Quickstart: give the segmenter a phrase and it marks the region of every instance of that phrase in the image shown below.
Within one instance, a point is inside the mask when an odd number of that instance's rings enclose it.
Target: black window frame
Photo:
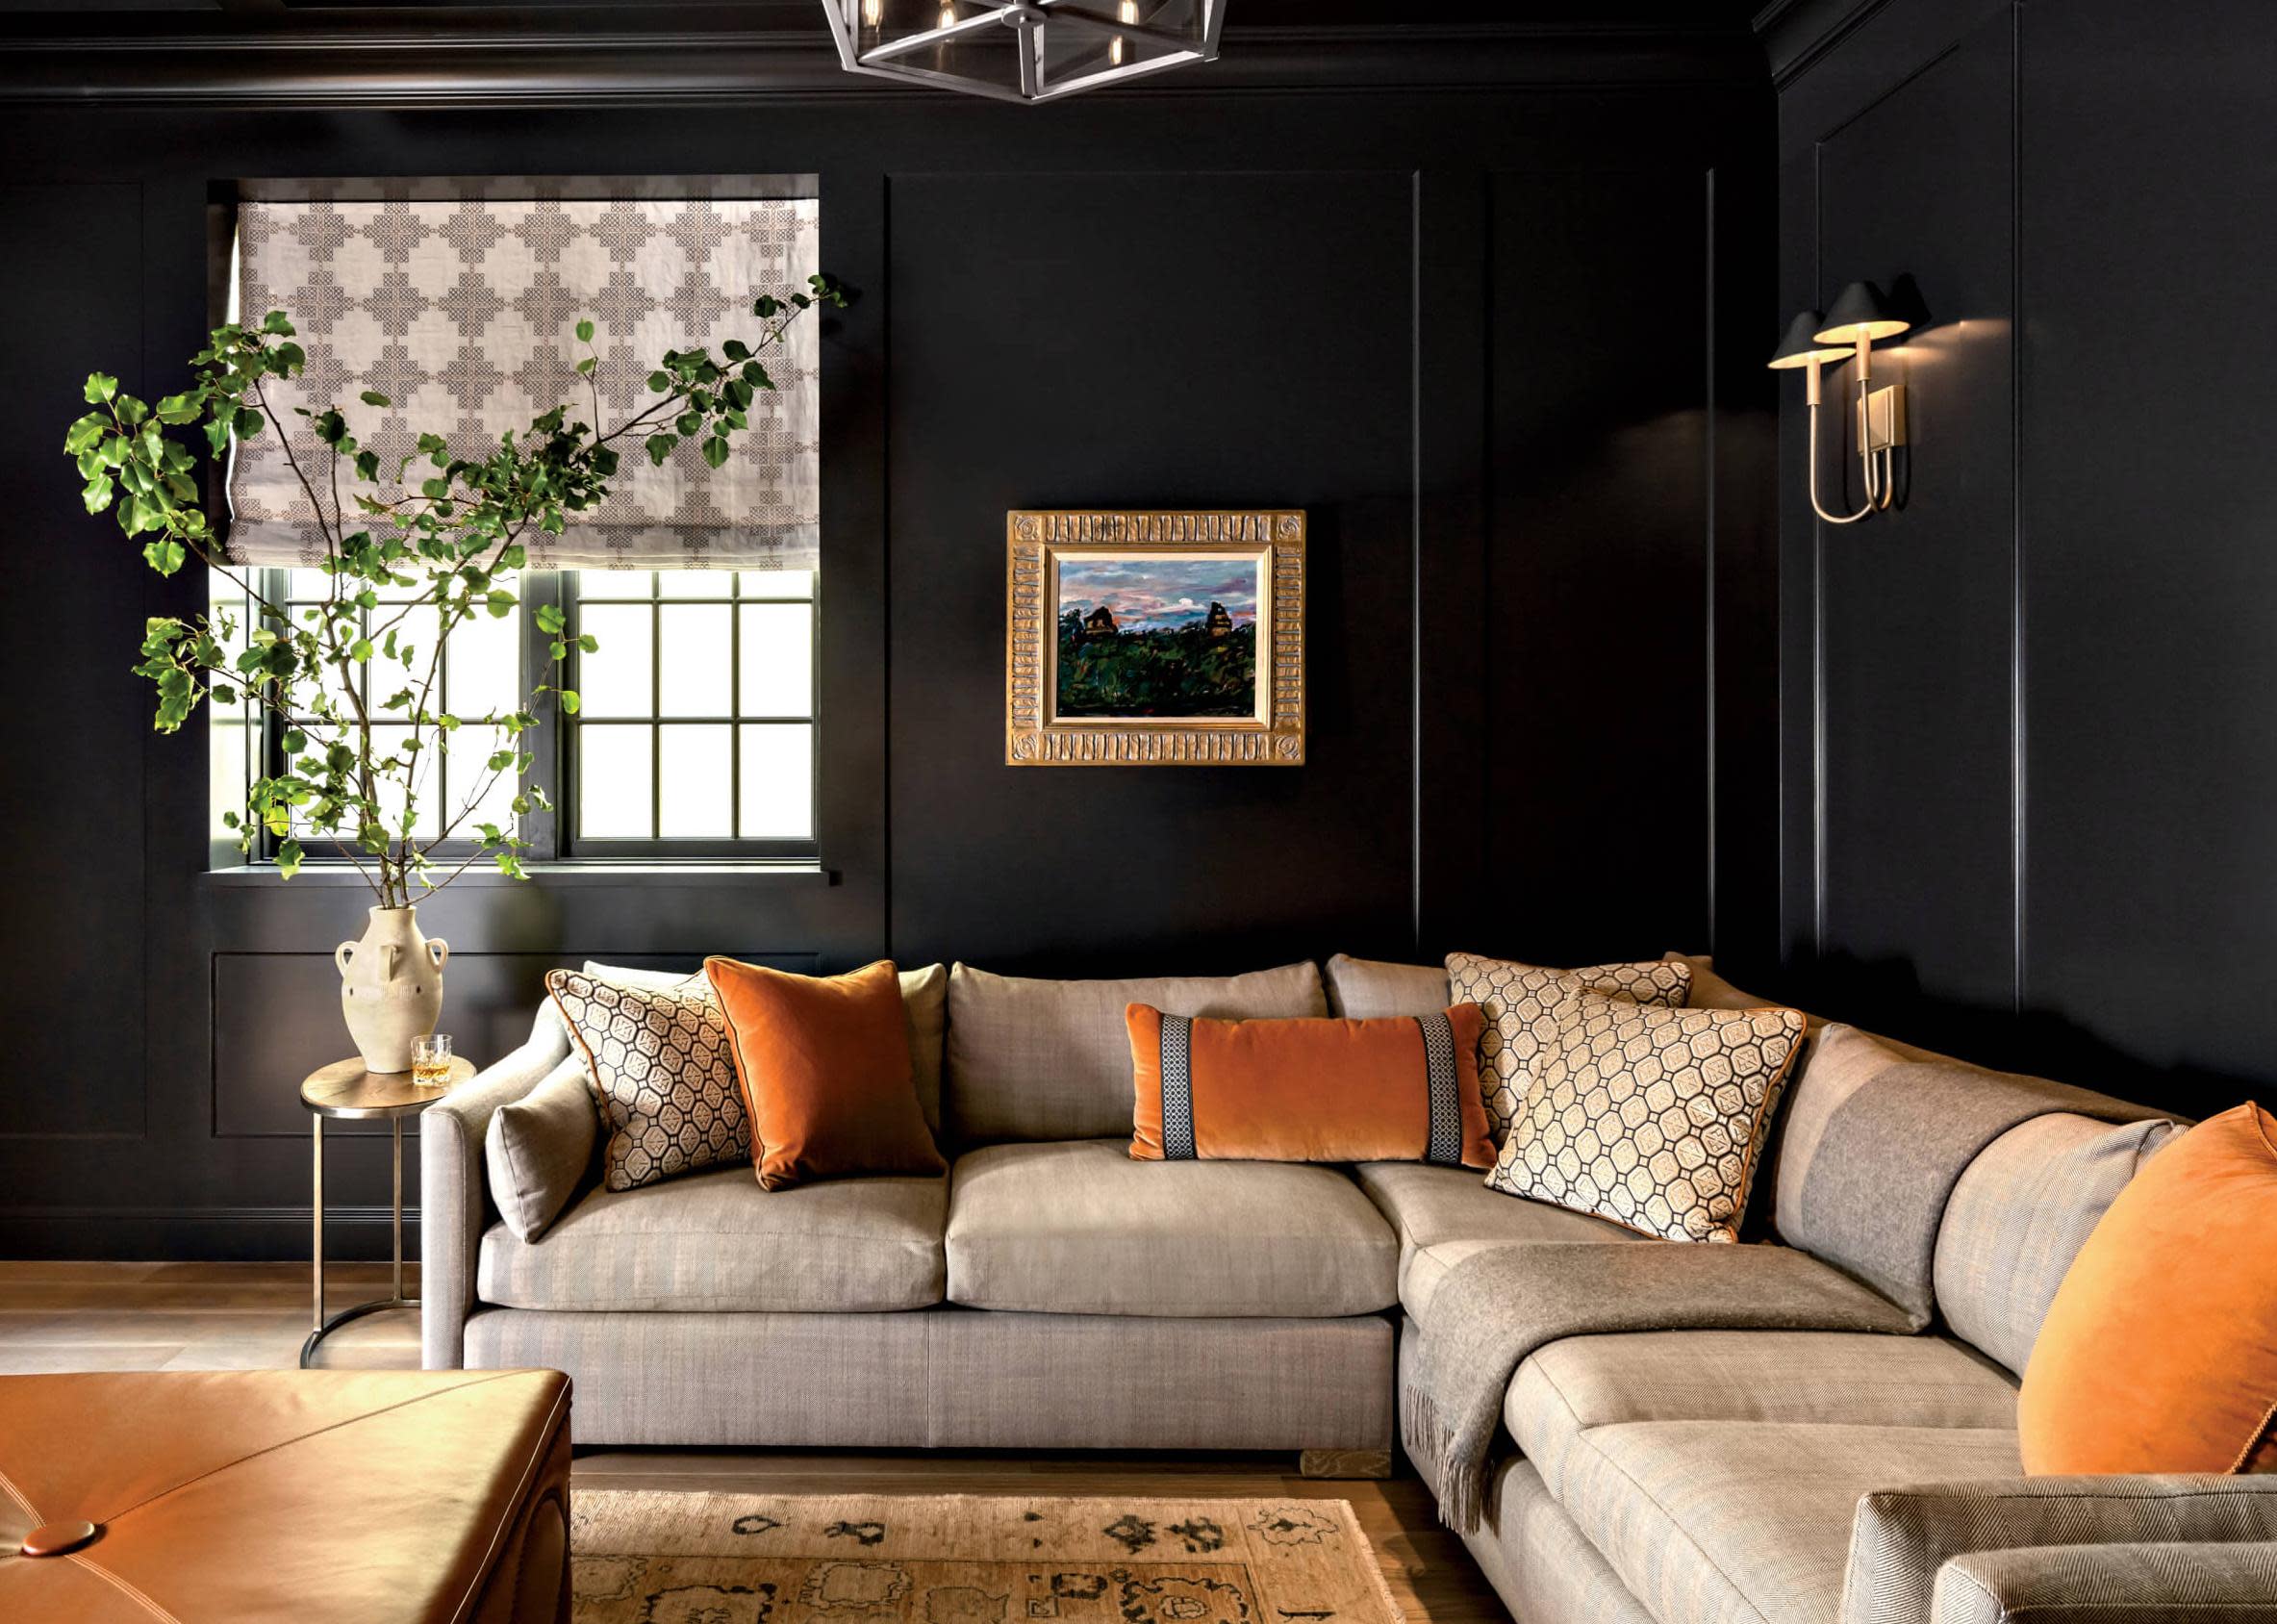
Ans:
[[[657,715],[586,720],[567,714],[552,691],[533,698],[531,706],[541,724],[522,739],[533,759],[519,787],[542,786],[552,805],[523,815],[524,862],[688,863],[711,865],[809,863],[820,861],[824,760],[822,708],[822,578],[818,569],[805,596],[745,595],[738,572],[721,571],[727,590],[721,597],[658,597],[654,571],[647,571],[651,614],[674,603],[721,603],[730,608],[732,691],[727,717],[674,718]],[[810,833],[804,837],[585,837],[577,832],[578,729],[585,725],[651,727],[654,750],[661,750],[659,727],[679,722],[729,728],[731,822],[741,814],[740,728],[746,724],[801,724],[810,728]],[[742,716],[741,648],[744,604],[804,603],[809,615],[809,708],[804,716]],[[550,637],[539,629],[537,610],[549,605],[563,613],[571,646],[564,685],[578,688],[581,657],[575,650],[585,595],[576,589],[585,579],[610,577],[615,571],[532,571],[522,573],[518,587],[522,694],[549,659]],[[291,723],[266,710],[258,715],[258,757],[272,775],[285,766],[284,733]],[[252,571],[261,596],[290,608],[288,570]],[[303,841],[307,865],[345,868],[348,861],[319,835]],[[438,863],[455,863],[473,853],[474,842],[454,839],[431,849]],[[246,861],[273,863],[280,838],[263,832]],[[663,780],[652,765],[652,805],[661,801]],[[595,596],[595,601],[641,603],[643,598],[614,599]],[[652,635],[651,659],[658,659],[661,640]],[[651,700],[660,691],[652,673]],[[255,604],[249,612],[268,621]]]

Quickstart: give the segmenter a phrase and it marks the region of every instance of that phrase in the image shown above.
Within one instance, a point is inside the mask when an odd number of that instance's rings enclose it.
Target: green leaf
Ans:
[[[722,436],[715,435],[704,442],[701,447],[702,456],[707,465],[715,469],[721,467],[728,457],[730,450],[729,442]]]
[[[260,436],[265,425],[264,416],[259,410],[249,407],[240,407],[235,411],[232,420],[232,427],[240,440],[250,440]]]
[[[503,590],[493,590],[488,594],[486,601],[489,612],[493,618],[503,618],[511,614],[517,603],[515,596],[510,592]]]
[[[118,379],[99,371],[88,375],[84,390],[84,398],[89,404],[102,404],[111,400],[118,391]]]
[[[575,325],[575,335],[580,342],[590,343],[595,335],[596,325],[590,319],[580,319]]]
[[[579,695],[573,691],[563,689],[557,692],[563,709],[569,714],[575,714],[581,709],[581,700]]]
[[[563,630],[566,623],[564,614],[558,606],[551,604],[540,604],[535,611],[536,622],[541,630],[549,634],[557,634]]]
[[[647,386],[651,392],[663,393],[670,389],[671,379],[666,371],[657,370],[648,375]]]
[[[280,843],[277,854],[277,862],[281,877],[289,879],[296,875],[303,863],[303,852],[298,841],[289,836]]]
[[[597,651],[598,646],[597,640],[593,634],[581,634],[576,640],[577,646],[582,652],[590,654]]]
[[[574,369],[579,375],[592,376],[597,366],[597,359],[589,355],[575,363]]]
[[[114,498],[114,489],[113,481],[106,475],[98,473],[89,479],[83,491],[83,499],[86,509],[90,515],[102,512],[110,506]]]
[[[308,740],[304,730],[297,728],[288,728],[283,735],[284,748],[288,753],[296,755],[307,749]]]
[[[770,295],[761,295],[753,302],[752,311],[754,315],[764,319],[773,317],[782,308],[780,301]]]
[[[267,312],[263,321],[261,330],[264,334],[287,337],[293,336],[295,330],[283,310]]]
[[[373,646],[367,638],[358,638],[352,644],[349,649],[349,659],[359,663],[367,662],[372,657]]]
[[[678,444],[678,436],[657,432],[647,437],[645,443],[645,447],[653,466],[662,466],[670,456]]]
[[[385,408],[391,405],[390,397],[376,391],[367,390],[360,393],[360,398],[365,404],[375,407]]]
[[[703,419],[699,413],[692,411],[680,415],[675,421],[675,427],[681,435],[691,437],[696,434],[702,426]]]

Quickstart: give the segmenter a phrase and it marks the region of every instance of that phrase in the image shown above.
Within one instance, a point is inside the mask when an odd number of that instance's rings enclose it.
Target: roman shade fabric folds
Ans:
[[[456,200],[248,201],[240,204],[237,306],[245,322],[286,310],[309,359],[302,376],[263,385],[329,516],[328,456],[295,408],[341,408],[361,446],[377,453],[386,482],[424,432],[443,435],[453,454],[474,461],[557,405],[605,431],[657,400],[646,380],[666,352],[761,338],[753,297],[801,289],[819,265],[818,215],[815,200],[462,198]],[[531,568],[716,570],[813,569],[819,534],[819,333],[811,316],[758,354],[776,389],[760,392],[723,467],[706,469],[696,442],[685,438],[661,467],[650,466],[638,430],[618,444],[623,461],[605,503],[550,538],[533,528],[522,537]],[[239,445],[229,479],[231,561],[253,567],[316,567],[326,552],[309,495],[272,431]],[[595,321],[593,380],[577,375],[579,319]],[[342,469],[346,529],[381,529],[358,515]],[[366,390],[389,398],[385,408],[361,403]],[[415,493],[425,459],[408,473]]]

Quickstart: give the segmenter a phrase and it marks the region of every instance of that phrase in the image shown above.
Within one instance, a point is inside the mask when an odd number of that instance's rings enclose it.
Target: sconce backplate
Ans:
[[[1858,403],[1858,443],[1860,454],[1869,454],[1908,444],[1905,385],[1898,384],[1873,391]]]

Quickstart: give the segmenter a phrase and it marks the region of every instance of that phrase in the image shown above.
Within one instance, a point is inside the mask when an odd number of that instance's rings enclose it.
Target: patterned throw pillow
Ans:
[[[546,984],[586,1061],[588,1081],[608,1132],[604,1155],[604,1183],[610,1191],[627,1190],[718,1164],[748,1163],[750,1156],[747,1120],[735,1074],[731,1033],[705,977],[700,972],[670,987],[636,986],[558,969],[547,976]]]
[[[1805,1017],[1788,1008],[1671,1010],[1579,988],[1552,1012],[1555,1035],[1537,1056],[1534,1087],[1486,1180],[1491,1188],[1597,1215],[1669,1240],[1735,1242],[1777,1100],[1801,1045]]]
[[[1480,1079],[1494,1142],[1501,1146],[1522,1109],[1531,1084],[1533,1057],[1555,1034],[1552,1013],[1565,995],[1583,987],[1648,1004],[1681,1006],[1686,1002],[1692,973],[1688,963],[1655,961],[1605,964],[1565,971],[1457,952],[1447,956],[1452,1000],[1480,1003],[1487,1017],[1480,1051]]]

